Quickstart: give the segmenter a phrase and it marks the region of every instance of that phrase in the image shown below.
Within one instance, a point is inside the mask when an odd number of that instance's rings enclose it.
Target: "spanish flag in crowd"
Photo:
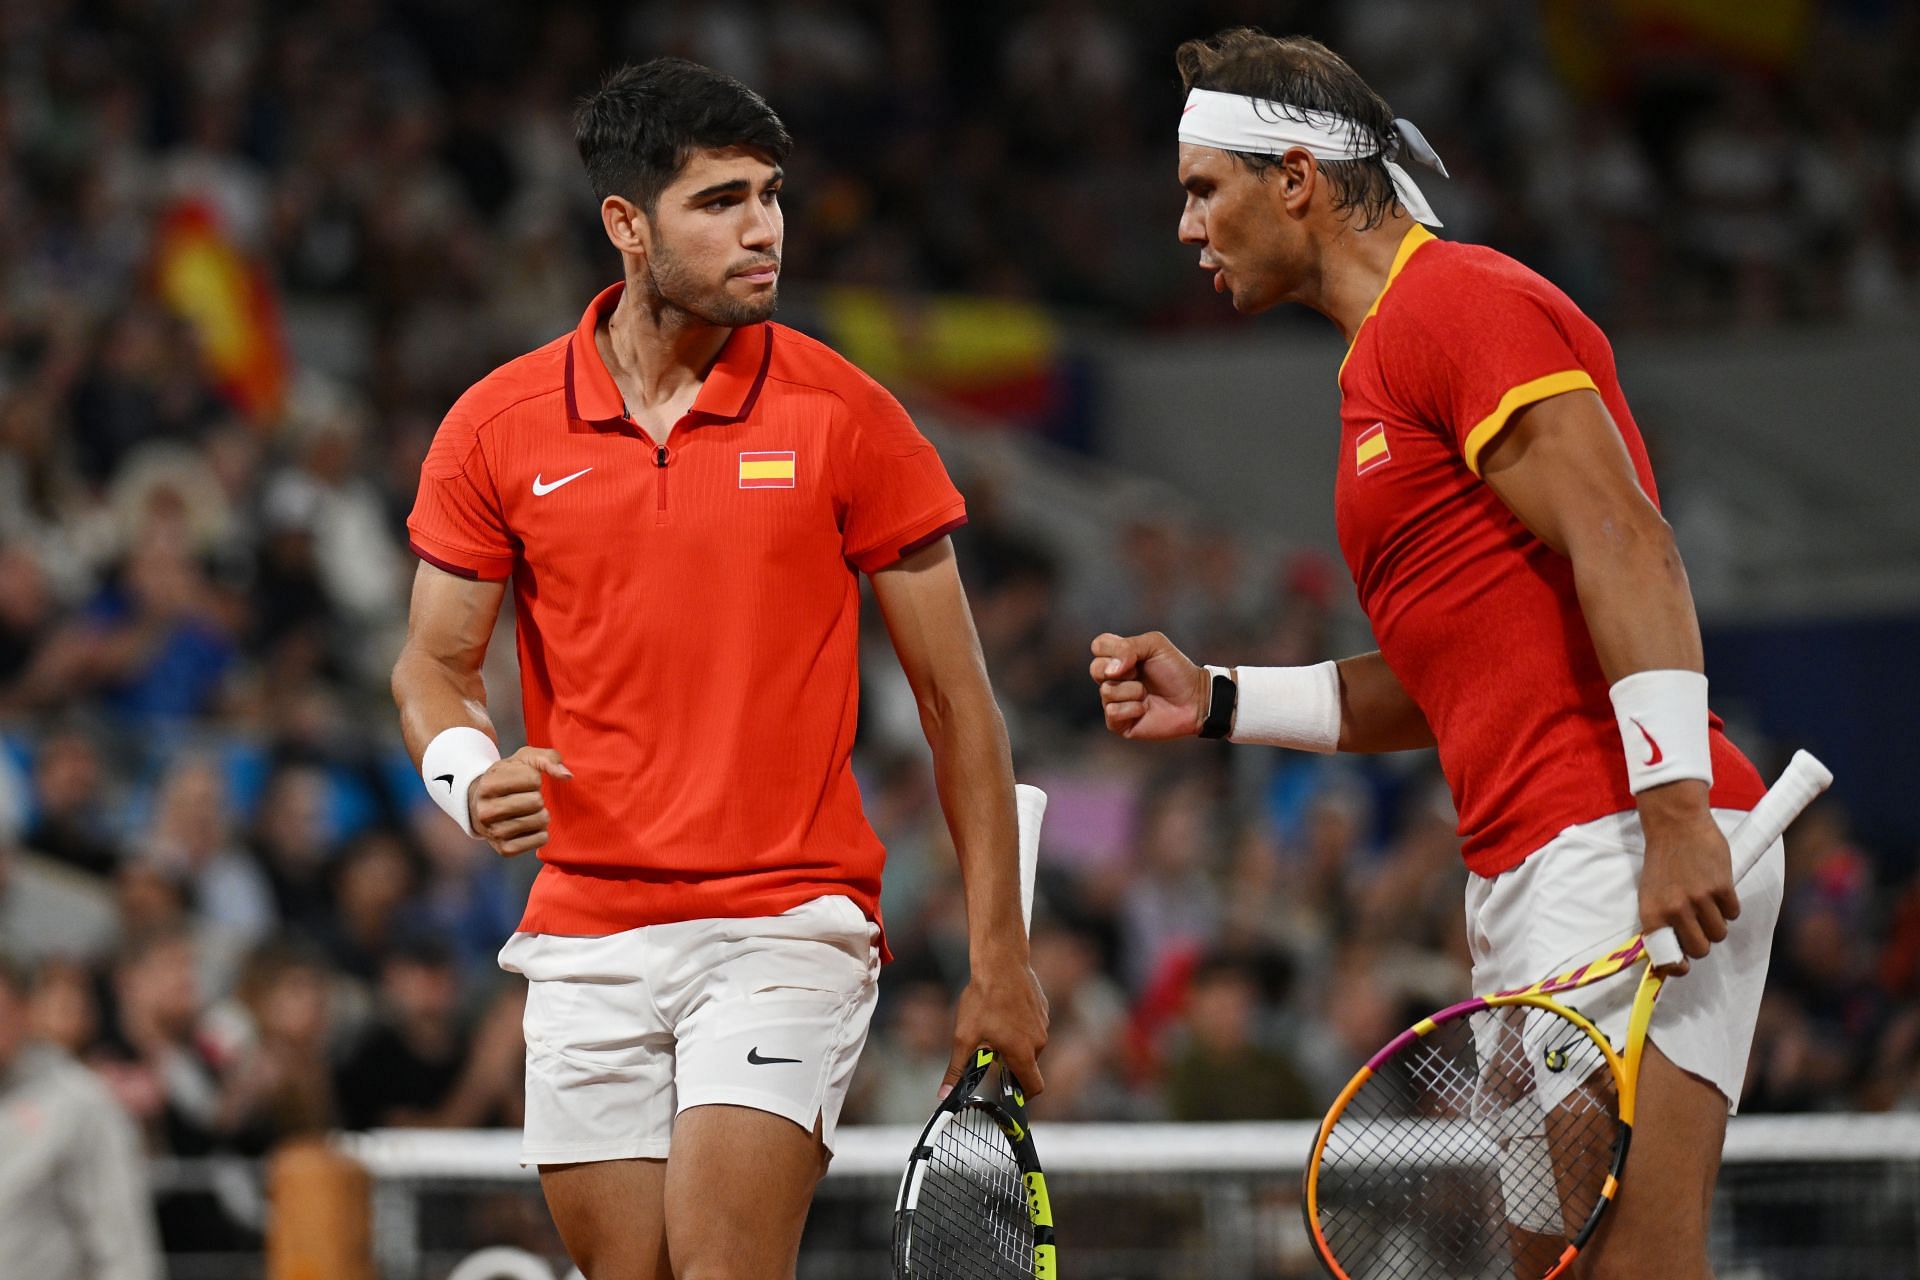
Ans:
[[[1588,93],[1605,93],[1632,81],[1636,67],[1681,58],[1761,72],[1780,72],[1794,65],[1805,51],[1814,24],[1815,0],[1601,0],[1540,0],[1545,43],[1562,77]]]
[[[273,422],[283,409],[290,374],[279,302],[267,272],[228,235],[212,207],[196,197],[177,201],[162,215],[156,233],[153,260],[155,290],[163,303],[189,323],[197,335],[209,372],[235,408],[257,423]]]
[[[886,386],[910,383],[922,392],[951,405],[1021,425],[1046,426],[1067,410],[1068,389],[1058,328],[1045,309],[1031,302],[967,296],[901,296],[855,287],[828,290],[821,309],[830,345]]]

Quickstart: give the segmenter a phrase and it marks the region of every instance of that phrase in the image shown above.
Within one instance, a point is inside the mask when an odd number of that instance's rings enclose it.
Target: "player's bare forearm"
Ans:
[[[1010,749],[1003,719],[994,700],[950,541],[944,539],[873,575],[874,589],[901,665],[915,693],[921,721],[933,755],[937,788],[959,860],[967,902],[970,980],[959,998],[945,1088],[959,1079],[968,1056],[981,1044],[993,1045],[1030,1096],[1045,1089],[1037,1058],[1047,1039],[1048,1005],[1028,962],[1027,936],[1021,912],[1017,822]]]
[[[471,726],[493,736],[480,669],[504,592],[503,583],[470,581],[423,563],[417,572],[410,605],[408,635],[391,675],[391,689],[400,714],[402,733],[411,756],[418,763],[429,742],[440,732],[454,726]]]
[[[1609,682],[1646,670],[1703,670],[1702,645],[1691,593],[1672,531],[1643,489],[1615,424],[1599,396],[1584,390],[1546,399],[1523,410],[1483,457],[1483,476],[1501,499],[1547,546],[1571,559],[1578,598],[1599,661]],[[1679,782],[1641,792],[1642,815],[1684,815],[1694,822],[1707,817],[1707,787],[1698,782]]]
[[[1594,512],[1569,533],[1568,554],[1572,562],[1577,593],[1598,658],[1609,683],[1646,669],[1704,670],[1698,622],[1687,577],[1670,527],[1637,490],[1619,510]]]
[[[1021,917],[1017,823],[1010,746],[1004,721],[991,692],[982,660],[952,663],[952,669],[915,689],[921,723],[932,754],[936,786],[960,867],[966,898],[970,953],[977,967],[982,958],[1002,958],[1024,965],[1027,955],[1026,931]]]
[[[477,671],[464,671],[428,654],[404,648],[391,674],[391,689],[399,711],[403,737],[411,756],[418,765],[428,743],[442,730],[456,726],[472,726],[493,737],[493,729],[486,709],[484,685]]]
[[[418,570],[410,606],[408,637],[393,671],[391,684],[408,750],[418,765],[437,736],[455,727],[470,727],[496,738],[486,707],[481,667],[505,591],[504,583],[468,580],[423,563]],[[547,778],[569,779],[573,776],[555,749],[528,745],[484,767],[465,790],[465,827],[505,857],[544,847],[550,837],[543,787]],[[442,776],[447,788],[455,786],[451,776]]]
[[[1027,953],[1026,931],[1021,917],[1017,822],[1013,796],[1014,781],[1005,724],[989,692],[977,697],[969,691],[956,698],[942,695],[920,704],[921,719],[933,756],[936,785],[956,849],[966,894],[970,956],[1007,958],[1025,964]]]
[[[1435,738],[1423,713],[1377,650],[1339,661],[1341,719],[1339,751],[1353,753],[1378,753],[1434,747]]]
[[[872,576],[874,589],[897,654],[915,694],[922,726],[932,753],[937,789],[959,860],[966,893],[971,952],[977,957],[1004,953],[1025,963],[1026,939],[1020,913],[1017,832],[1010,747],[1003,718],[995,701],[950,542],[943,540]]]
[[[1646,504],[1649,514],[1618,517],[1613,528],[1602,526],[1576,536],[1571,552],[1577,591],[1601,667],[1611,682],[1640,671],[1668,669],[1701,671],[1703,664],[1698,624],[1685,574],[1668,525]],[[1711,813],[1709,785],[1702,780],[1684,779],[1642,789],[1634,798],[1647,845],[1639,891],[1643,927],[1672,926],[1686,956],[1698,959],[1725,936],[1741,908],[1731,874],[1731,853]],[[1684,962],[1670,973],[1685,973]]]
[[[1698,622],[1686,576],[1669,527],[1655,514],[1632,532],[1605,532],[1582,541],[1573,556],[1576,589],[1600,663],[1610,683],[1642,670],[1704,670]],[[1683,780],[1645,789],[1635,799],[1650,836],[1667,829],[1710,823],[1708,784],[1698,780]]]
[[[1591,391],[1578,391],[1544,400],[1522,412],[1484,456],[1483,477],[1513,512],[1548,546],[1570,558],[1580,605],[1600,664],[1610,682],[1647,670],[1703,670],[1702,648],[1691,593],[1671,530],[1642,488],[1630,458],[1604,403]],[[1640,890],[1643,926],[1672,925],[1687,955],[1697,958],[1726,934],[1726,921],[1739,914],[1726,841],[1710,814],[1708,785],[1693,779],[1643,789],[1635,798],[1648,846]]]

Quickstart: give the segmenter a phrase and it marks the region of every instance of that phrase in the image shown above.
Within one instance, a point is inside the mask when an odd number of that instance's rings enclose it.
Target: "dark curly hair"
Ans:
[[[1393,211],[1397,197],[1384,161],[1398,142],[1392,109],[1343,59],[1319,42],[1307,37],[1274,37],[1254,27],[1236,27],[1204,39],[1186,40],[1174,55],[1184,86],[1258,98],[1299,111],[1331,113],[1354,121],[1363,134],[1377,143],[1381,153],[1364,159],[1317,162],[1331,183],[1336,211],[1358,210],[1363,230],[1376,226]],[[1279,156],[1237,152],[1230,153],[1258,174],[1278,164]]]

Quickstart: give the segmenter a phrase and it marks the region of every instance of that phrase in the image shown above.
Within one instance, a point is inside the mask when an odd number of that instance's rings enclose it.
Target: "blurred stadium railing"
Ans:
[[[1040,1134],[1068,1273],[1082,1280],[1304,1280],[1321,1274],[1308,1249],[1299,1200],[1301,1172],[1315,1126],[1297,1122],[1229,1124],[1053,1124]],[[1713,1257],[1720,1280],[1843,1280],[1920,1275],[1920,1115],[1822,1115],[1736,1117],[1730,1125],[1713,1225]],[[518,1166],[518,1134],[505,1131],[386,1130],[336,1137],[333,1145],[369,1174],[362,1221],[335,1221],[323,1228],[341,1239],[370,1238],[376,1273],[386,1280],[509,1280],[569,1273],[545,1220],[534,1171]],[[798,1271],[801,1280],[867,1280],[886,1271],[894,1190],[915,1130],[900,1125],[842,1128],[835,1161],[816,1198]],[[219,1187],[260,1200],[261,1165],[177,1160],[155,1166],[157,1187]],[[173,1280],[214,1280],[261,1273],[259,1255],[170,1256]],[[295,1213],[311,1213],[314,1185],[305,1183]]]

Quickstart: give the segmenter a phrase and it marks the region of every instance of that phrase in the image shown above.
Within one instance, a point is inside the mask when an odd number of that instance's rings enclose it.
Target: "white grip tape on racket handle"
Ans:
[[[1030,931],[1041,827],[1049,799],[1042,789],[1026,784],[1017,784],[1015,788],[1016,798],[1021,899],[1024,926]]]
[[[1736,886],[1806,807],[1832,783],[1832,773],[1808,751],[1800,750],[1750,813],[1729,836],[1733,876]],[[1662,968],[1680,964],[1685,957],[1672,927],[1662,927],[1645,934],[1644,947],[1653,966]]]

